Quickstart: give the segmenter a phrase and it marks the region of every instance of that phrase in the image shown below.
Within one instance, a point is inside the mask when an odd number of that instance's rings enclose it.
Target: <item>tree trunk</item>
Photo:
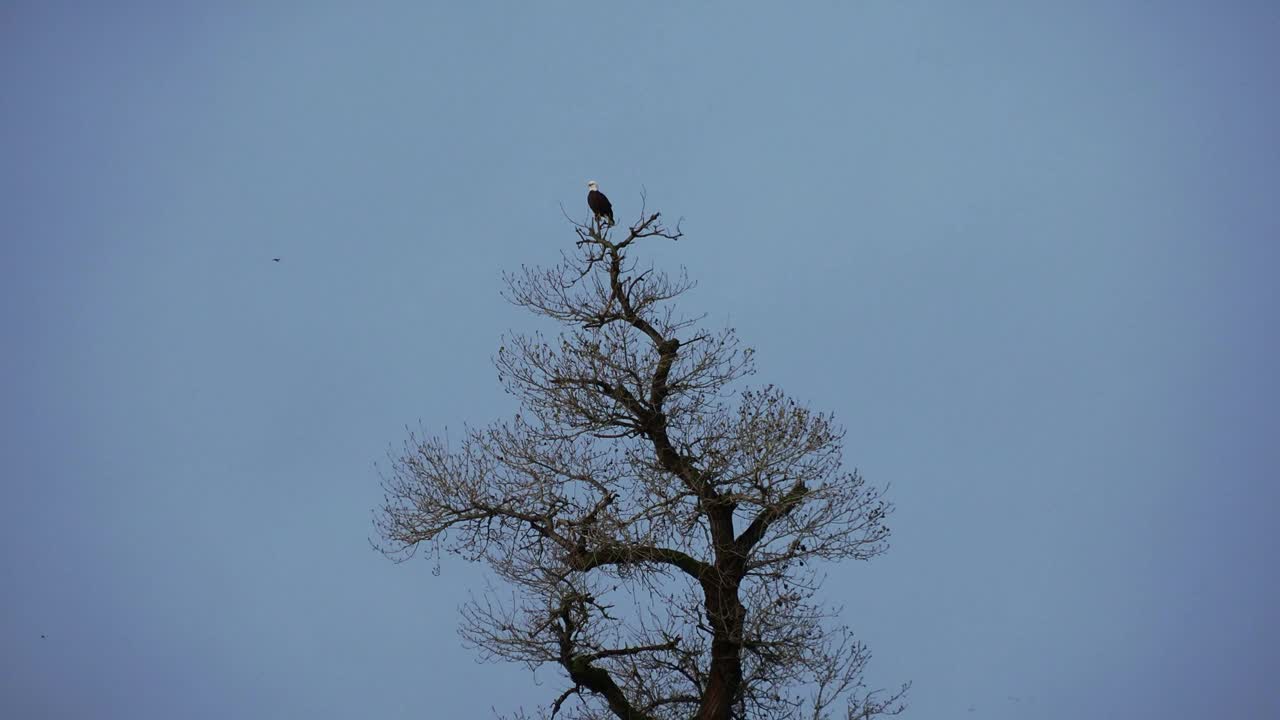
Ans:
[[[715,572],[715,577],[703,582],[707,614],[713,633],[708,681],[697,716],[698,720],[729,720],[734,703],[738,700],[741,687],[742,673],[741,657],[743,630],[746,611],[738,598],[739,578]]]

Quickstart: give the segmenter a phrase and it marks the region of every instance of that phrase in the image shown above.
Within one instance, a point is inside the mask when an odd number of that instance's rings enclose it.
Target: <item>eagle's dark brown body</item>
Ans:
[[[611,227],[614,223],[614,219],[612,206],[610,201],[604,194],[594,187],[595,183],[590,183],[587,199],[588,205],[597,220],[603,219]]]

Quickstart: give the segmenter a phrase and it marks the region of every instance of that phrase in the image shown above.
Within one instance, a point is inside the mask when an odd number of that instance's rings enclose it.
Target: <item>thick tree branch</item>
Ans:
[[[779,519],[790,513],[801,504],[808,491],[804,483],[801,481],[794,484],[790,490],[776,503],[770,504],[761,509],[752,522],[735,541],[739,553],[745,557],[757,544],[771,525]]]
[[[679,645],[679,639],[672,639],[664,643],[608,649],[581,656],[591,661],[614,657],[618,657],[663,651],[675,650]]]
[[[580,628],[575,616],[575,606],[581,604],[584,599],[579,593],[569,593],[561,602],[555,613],[555,617],[560,623],[559,636],[560,653],[559,662],[577,687],[582,687],[603,697],[611,711],[621,720],[649,720],[650,716],[633,707],[622,688],[615,681],[608,670],[593,664],[593,660],[601,658],[592,654],[580,654],[575,652],[574,638]]]
[[[670,565],[679,569],[695,580],[700,580],[710,572],[711,566],[677,550],[658,547],[613,544],[590,550],[579,550],[569,556],[569,564],[575,570],[582,572],[609,565],[631,565],[645,563]]]

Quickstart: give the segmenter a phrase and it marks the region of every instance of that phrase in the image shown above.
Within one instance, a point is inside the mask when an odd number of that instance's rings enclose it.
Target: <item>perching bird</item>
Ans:
[[[610,227],[614,224],[613,210],[609,200],[598,188],[598,184],[593,180],[587,184],[589,190],[587,198],[588,205],[598,222],[602,217]]]

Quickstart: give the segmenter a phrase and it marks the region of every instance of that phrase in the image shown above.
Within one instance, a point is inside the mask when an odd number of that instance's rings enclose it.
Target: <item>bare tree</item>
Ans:
[[[506,337],[495,360],[501,382],[521,403],[515,418],[468,431],[454,448],[446,439],[411,436],[384,478],[386,501],[376,520],[383,553],[404,560],[422,545],[485,563],[515,591],[503,596],[493,589],[463,608],[462,636],[485,658],[559,667],[567,686],[538,716],[589,719],[869,718],[902,711],[906,685],[896,692],[870,691],[861,678],[870,653],[838,620],[838,611],[815,600],[822,578],[815,561],[866,560],[886,551],[884,492],[841,467],[842,431],[829,415],[812,412],[771,386],[730,392],[736,381],[753,372],[751,349],[741,347],[732,329],[698,330],[702,318],[681,316],[672,302],[693,285],[683,272],[672,278],[651,266],[640,270],[630,256],[639,242],[682,236],[644,211],[619,241],[608,226],[575,223],[578,241],[554,268],[527,268],[506,276],[509,301],[566,326],[557,339],[536,334]]]

